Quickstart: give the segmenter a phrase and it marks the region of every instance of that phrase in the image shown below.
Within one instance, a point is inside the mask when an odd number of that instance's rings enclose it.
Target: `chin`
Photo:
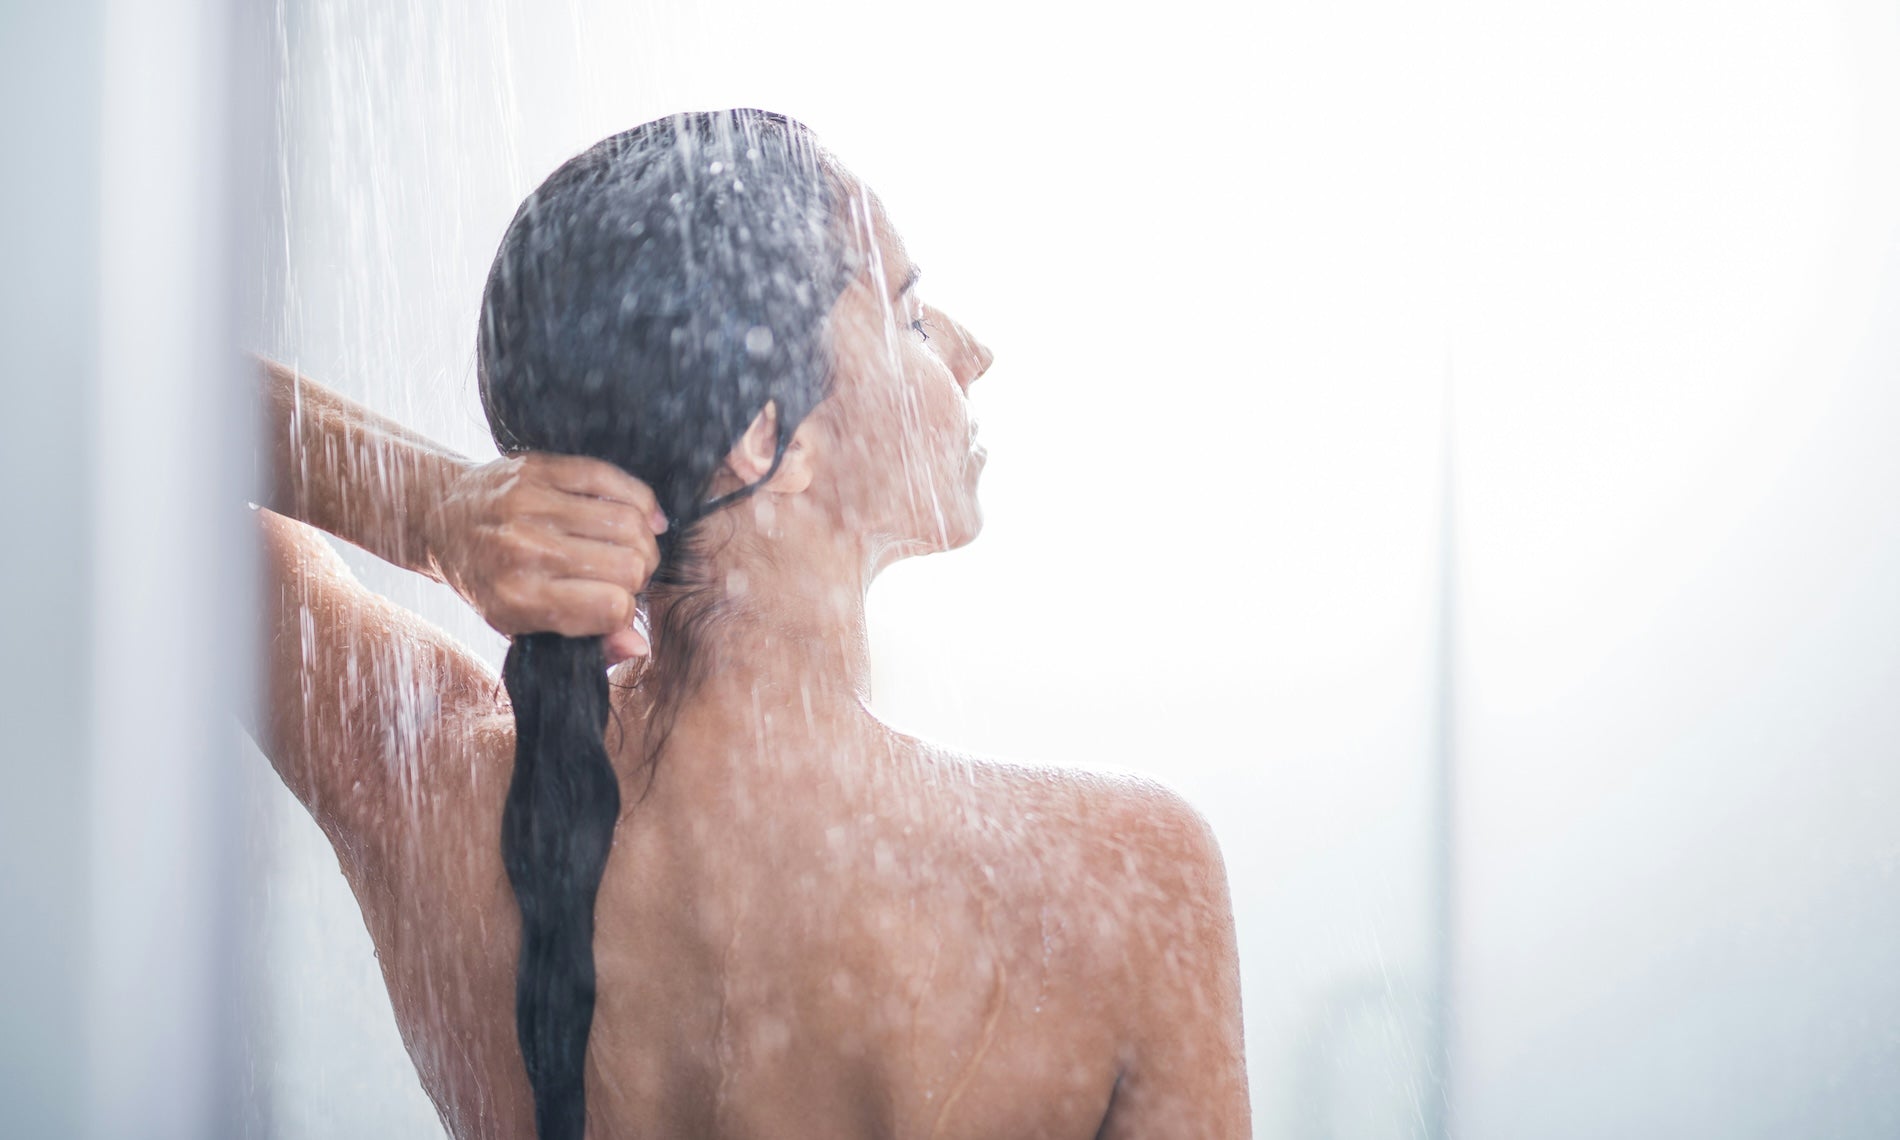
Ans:
[[[972,542],[982,531],[983,516],[976,490],[977,470],[967,468],[952,486],[939,481],[935,495],[919,495],[911,509],[892,521],[896,525],[883,533],[897,537],[891,548],[895,558],[906,558],[958,549]],[[940,509],[920,511],[916,508],[925,503],[933,503]]]
[[[969,544],[981,533],[983,522],[981,506],[972,492],[955,517],[947,521],[946,531],[948,540],[942,548],[946,550],[956,549]]]
[[[949,527],[953,540],[947,549],[954,549],[971,543],[981,532],[983,525],[983,514],[977,488],[988,453],[979,447],[971,453],[965,471],[965,478],[956,495],[957,509]]]

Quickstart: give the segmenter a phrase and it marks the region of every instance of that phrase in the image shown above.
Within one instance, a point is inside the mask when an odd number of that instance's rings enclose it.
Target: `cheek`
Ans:
[[[954,378],[939,360],[907,354],[900,374],[886,377],[886,382],[866,395],[864,414],[878,439],[887,444],[890,457],[908,457],[913,465],[931,462],[947,453],[959,453],[967,447],[968,419]]]
[[[960,452],[967,442],[968,416],[964,400],[953,374],[945,363],[927,350],[920,350],[918,359],[912,361],[905,389],[912,401],[912,415],[921,434],[928,436],[930,445],[935,447],[954,443]]]
[[[886,358],[841,381],[838,389],[815,416],[822,416],[827,453],[834,458],[836,507],[850,528],[895,529],[908,534],[922,524],[912,516],[920,511],[932,517],[943,507],[947,489],[962,487],[968,469],[969,425],[960,390],[946,366],[933,356],[926,359],[905,351],[899,371]]]
[[[822,416],[824,450],[832,478],[827,480],[849,524],[856,526],[868,525],[884,513],[881,505],[900,494],[911,443],[900,402],[895,397],[894,386],[856,383],[835,393],[813,417]]]

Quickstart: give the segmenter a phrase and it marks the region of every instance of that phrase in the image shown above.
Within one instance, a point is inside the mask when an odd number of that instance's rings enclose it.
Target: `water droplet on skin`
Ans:
[[[781,1051],[789,1045],[792,1035],[790,1026],[780,1019],[768,1018],[761,1022],[755,1036],[755,1041],[762,1052],[771,1053]]]

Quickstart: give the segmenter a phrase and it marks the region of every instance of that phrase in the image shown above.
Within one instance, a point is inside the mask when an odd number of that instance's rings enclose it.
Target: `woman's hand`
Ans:
[[[355,544],[400,567],[430,575],[451,585],[497,630],[507,635],[540,632],[606,637],[610,662],[647,653],[646,638],[634,628],[635,598],[659,562],[655,536],[667,528],[651,490],[612,464],[588,458],[529,452],[478,465],[281,364],[263,359],[260,372],[270,416],[270,482],[263,506]]]
[[[659,562],[656,536],[668,526],[650,488],[612,464],[584,457],[528,452],[468,467],[450,483],[424,522],[431,564],[437,576],[459,592],[497,631],[509,635],[548,631],[572,637],[605,635],[609,664],[649,652],[645,635],[635,627],[636,597]]]

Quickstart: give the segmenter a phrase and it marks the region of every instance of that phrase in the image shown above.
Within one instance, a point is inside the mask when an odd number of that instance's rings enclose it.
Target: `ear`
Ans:
[[[768,401],[730,452],[725,465],[745,486],[757,482],[770,470],[777,443],[778,423],[776,401]],[[812,482],[811,450],[802,425],[795,433],[773,477],[761,490],[784,494],[796,494],[806,489]]]

